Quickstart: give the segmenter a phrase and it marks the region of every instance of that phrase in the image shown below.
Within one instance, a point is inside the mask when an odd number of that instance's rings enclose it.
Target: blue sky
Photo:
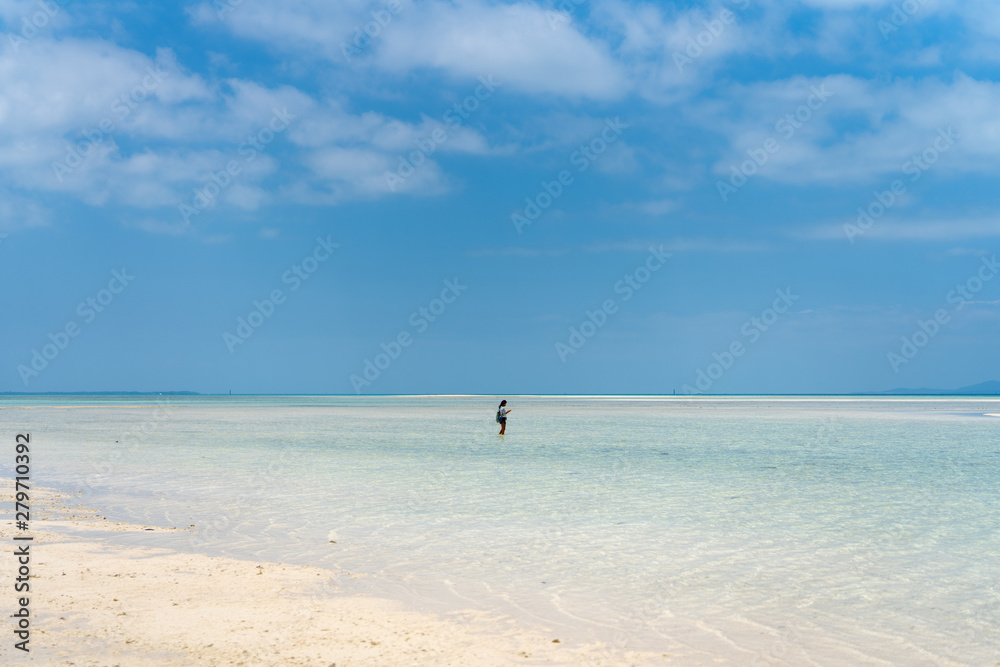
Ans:
[[[0,340],[0,391],[190,390],[209,393],[838,393],[906,386],[956,387],[999,378],[1000,279],[994,281],[1000,160],[1000,7],[989,2],[822,0],[791,2],[654,3],[595,0],[548,2],[343,2],[247,0],[170,4],[0,1],[0,261],[4,322]]]

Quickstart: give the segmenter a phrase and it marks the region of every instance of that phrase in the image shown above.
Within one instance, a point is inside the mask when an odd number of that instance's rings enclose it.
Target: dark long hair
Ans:
[[[507,402],[506,400],[502,400],[499,406],[498,405],[498,409],[503,407]]]

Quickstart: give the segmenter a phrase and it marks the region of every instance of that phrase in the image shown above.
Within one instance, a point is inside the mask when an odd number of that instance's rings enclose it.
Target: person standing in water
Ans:
[[[505,435],[505,430],[507,417],[506,416],[511,410],[506,408],[507,402],[506,400],[502,400],[497,411],[496,421],[500,424],[500,430],[499,435]]]

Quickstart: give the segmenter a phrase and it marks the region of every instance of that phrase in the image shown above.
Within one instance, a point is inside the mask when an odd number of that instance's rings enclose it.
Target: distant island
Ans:
[[[950,390],[930,388],[898,388],[880,392],[880,395],[996,395],[1000,394],[1000,381],[993,380]]]
[[[134,395],[138,396],[157,395],[169,395],[173,396],[182,395],[202,395],[197,392],[189,391],[138,392],[134,391],[110,391],[88,392],[78,392],[0,392],[0,395],[98,395],[103,396]]]

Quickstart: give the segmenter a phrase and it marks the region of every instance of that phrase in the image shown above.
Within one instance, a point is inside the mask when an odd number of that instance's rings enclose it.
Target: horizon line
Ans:
[[[707,393],[687,394],[665,393],[536,393],[523,394],[513,393],[494,393],[488,394],[478,393],[448,393],[436,394],[414,393],[361,394],[351,393],[205,393],[189,391],[150,391],[146,392],[134,391],[64,391],[42,392],[0,392],[0,397],[7,396],[158,396],[162,395],[177,396],[221,397],[231,396],[248,397],[355,397],[360,398],[383,397],[437,398],[510,396],[529,397],[653,397],[661,398],[738,397],[793,397],[908,396],[1000,396],[1000,391],[956,393],[960,390],[946,390],[924,391],[917,389],[911,391],[901,390],[823,393]]]

